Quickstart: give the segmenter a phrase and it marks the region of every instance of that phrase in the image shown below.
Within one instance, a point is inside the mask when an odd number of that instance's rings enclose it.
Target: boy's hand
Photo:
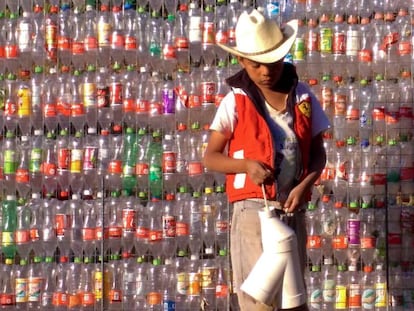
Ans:
[[[254,160],[246,159],[246,172],[247,174],[256,185],[260,185],[270,178],[273,177],[273,173],[271,169],[267,168],[264,164],[259,161]]]

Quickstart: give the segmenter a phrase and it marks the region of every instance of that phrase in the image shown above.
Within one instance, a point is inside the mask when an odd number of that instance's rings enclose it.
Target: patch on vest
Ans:
[[[309,118],[310,118],[311,114],[311,105],[310,98],[308,97],[304,99],[298,104],[299,111],[304,115]]]

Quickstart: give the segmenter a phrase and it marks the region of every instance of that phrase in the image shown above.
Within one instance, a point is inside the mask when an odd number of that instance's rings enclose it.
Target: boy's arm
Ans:
[[[264,180],[272,176],[272,172],[260,162],[252,159],[238,159],[232,158],[223,153],[225,149],[228,139],[221,133],[217,131],[212,131],[207,147],[204,154],[203,163],[207,169],[223,173],[247,173],[254,183],[259,185],[263,183]]]
[[[284,205],[284,207],[288,212],[292,212],[304,203],[306,199],[306,195],[311,189],[314,184],[320,176],[325,166],[326,162],[326,153],[323,144],[322,132],[312,139],[310,151],[309,163],[308,172],[306,176],[290,193]]]

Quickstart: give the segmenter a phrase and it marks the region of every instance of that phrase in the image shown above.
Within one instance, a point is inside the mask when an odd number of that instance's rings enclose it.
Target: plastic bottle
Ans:
[[[2,247],[2,251],[6,258],[13,259],[17,252],[15,240],[15,233],[17,226],[17,204],[15,195],[7,195],[5,199],[2,203],[2,222],[1,226],[2,232],[2,241],[1,245]]]
[[[0,273],[2,277],[2,285],[0,289],[1,296],[0,307],[4,310],[15,310],[16,304],[16,298],[14,289],[13,278],[13,259],[9,258],[5,258],[5,265],[2,265],[2,269]]]
[[[179,9],[176,15],[175,25],[174,30],[174,46],[176,51],[176,55],[177,63],[180,68],[185,68],[188,66],[189,58],[189,39],[187,29],[188,9],[188,5],[184,4],[180,4]]]
[[[28,260],[28,256],[31,249],[30,240],[30,227],[31,213],[25,199],[20,199],[17,208],[17,222],[16,227],[15,236],[17,251],[21,259]]]
[[[332,258],[324,258],[324,263],[322,267],[322,298],[323,296],[322,305],[322,310],[334,310],[335,300],[335,289],[336,285],[335,272],[335,267],[333,264]]]
[[[43,185],[46,192],[52,194],[56,193],[57,187],[57,180],[56,176],[57,172],[57,163],[58,157],[56,151],[56,139],[55,134],[51,132],[47,132],[46,136],[44,137],[43,144],[43,153],[42,158],[41,171],[43,178]]]
[[[189,310],[194,310],[200,307],[201,299],[201,285],[202,283],[200,269],[201,264],[201,260],[199,259],[199,255],[191,254],[190,261],[188,269],[188,275],[189,285],[187,294],[188,298],[188,304]]]
[[[80,273],[79,286],[79,290],[78,294],[80,297],[80,305],[82,311],[93,311],[95,308],[95,295],[93,289],[92,275],[93,263],[90,258],[86,257],[84,260],[84,264]]]
[[[32,97],[30,83],[30,70],[20,70],[19,75],[19,79],[17,83],[16,91],[17,97],[17,123],[18,121],[20,131],[22,135],[26,135],[30,134],[31,130],[31,124],[30,124],[32,109],[31,104],[32,106]]]
[[[224,191],[224,187],[217,185],[215,195],[215,202],[217,211],[217,215],[215,223],[216,244],[220,256],[229,256],[229,244],[230,222],[230,213],[228,204],[226,196]]]
[[[96,233],[97,217],[101,218],[102,216],[97,214],[97,211],[94,200],[91,196],[89,199],[85,199],[85,195],[89,194],[89,191],[87,189],[86,194],[84,190],[84,200],[82,206],[83,223],[82,230],[82,247],[84,258],[89,258],[87,259],[91,261],[96,252],[96,248],[100,246],[96,239]]]
[[[344,265],[347,259],[348,244],[348,240],[346,226],[347,224],[346,219],[347,215],[347,211],[345,207],[335,207],[335,223],[336,221],[335,231],[332,238],[332,245],[334,256],[337,261],[339,265]]]
[[[52,303],[54,310],[59,311],[67,310],[69,303],[69,296],[67,290],[67,286],[66,277],[69,272],[68,261],[68,257],[60,257],[59,262],[56,266],[55,274],[56,280],[56,284],[53,291],[52,298]]]
[[[51,198],[43,199],[41,210],[42,221],[41,223],[40,240],[41,240],[40,244],[42,247],[42,253],[44,253],[46,257],[53,257],[55,253],[57,245],[57,237],[56,230],[55,219],[56,199]]]
[[[122,184],[123,184],[122,188],[127,191],[131,192],[135,189],[136,183],[136,175],[135,177],[136,169],[136,164],[138,152],[138,148],[137,137],[136,133],[132,127],[128,127],[124,133],[122,150],[123,166],[122,170],[123,170]]]
[[[57,116],[57,102],[56,82],[58,78],[56,71],[56,67],[51,67],[45,80],[43,84],[44,87],[43,92],[44,97],[43,106],[43,121],[45,126],[47,130],[52,131],[56,129],[58,121]]]
[[[84,178],[82,170],[83,164],[84,140],[83,131],[76,131],[74,136],[70,137],[69,146],[70,153],[69,170],[69,183],[72,191],[76,193],[80,193],[83,189],[84,182]]]
[[[11,131],[15,131],[17,128],[17,123],[18,119],[17,112],[17,77],[15,73],[9,72],[6,77],[6,90],[4,106],[4,123],[6,126],[7,130]]]
[[[348,308],[349,301],[348,282],[348,277],[346,269],[346,266],[340,265],[338,265],[336,274],[335,279],[335,310],[347,310]]]
[[[310,271],[306,271],[305,276],[308,300],[309,304],[309,309],[313,311],[316,310],[321,310],[322,308],[323,294],[322,294],[321,271],[321,267],[319,266],[312,265]]]
[[[108,204],[108,223],[107,221],[108,239],[106,248],[110,251],[111,255],[115,255],[119,256],[122,244],[122,208],[119,191],[111,191]]]
[[[123,14],[121,5],[116,5],[112,4],[112,10],[110,16],[110,22],[112,29],[110,36],[110,52],[111,62],[114,63],[119,62],[117,63],[122,63],[124,58],[125,36],[125,32],[123,20]]]
[[[80,297],[79,290],[81,270],[83,269],[82,261],[81,258],[75,256],[72,261],[67,264],[67,272],[65,281],[67,289],[67,297],[68,301],[67,306],[67,310],[79,310],[81,302]]]
[[[97,27],[98,55],[98,62],[99,66],[108,66],[110,63],[110,38],[112,30],[112,26],[109,15],[109,5],[106,3],[101,3],[100,10],[98,14],[96,29]]]
[[[70,224],[68,230],[68,235],[70,243],[70,249],[74,256],[78,258],[82,258],[82,251],[83,247],[82,242],[82,233],[84,218],[82,202],[79,194],[72,194],[72,196],[68,203],[69,203],[69,208],[68,212],[70,219]]]
[[[348,268],[348,278],[347,282],[348,292],[348,306],[349,310],[362,310],[361,298],[362,294],[361,277],[361,273],[355,265],[350,265]]]
[[[14,288],[16,303],[15,310],[26,310],[27,306],[28,296],[28,281],[27,274],[28,270],[27,259],[20,259],[19,265],[15,265],[14,277]]]
[[[149,180],[149,185],[150,197],[160,199],[163,197],[163,191],[162,164],[162,153],[161,134],[159,130],[155,130],[152,134],[152,140],[148,147],[148,155],[147,155],[149,163],[149,172],[148,176]]]
[[[29,265],[27,275],[27,290],[28,294],[27,305],[27,310],[33,311],[36,310],[41,310],[41,299],[42,295],[43,287],[45,283],[45,280],[42,269],[42,257],[35,256],[31,264]]]
[[[123,85],[122,92],[123,90],[122,99],[123,97],[122,110],[123,122],[129,127],[135,127],[136,121],[136,102],[138,77],[133,65],[128,65],[122,81]]]
[[[374,274],[373,271],[372,266],[364,266],[363,271],[361,284],[362,288],[362,295],[361,299],[362,303],[362,310],[374,310],[375,306],[376,295],[375,286]]]
[[[320,266],[322,257],[322,249],[321,224],[320,220],[321,214],[317,207],[310,203],[306,212],[306,224],[308,236],[307,237],[307,253],[310,260],[313,266]]]
[[[202,245],[200,245],[200,241],[202,238],[202,226],[203,222],[202,218],[201,199],[201,193],[196,191],[192,195],[191,199],[190,199],[187,207],[190,211],[189,224],[189,247],[191,254],[199,256],[200,252],[202,248]]]
[[[69,258],[70,250],[70,235],[71,217],[69,209],[68,194],[62,191],[60,194],[60,200],[56,202],[54,214],[54,227],[56,235],[57,241],[57,245],[59,249],[61,256]]]
[[[201,61],[202,51],[201,47],[202,39],[202,29],[201,27],[202,23],[202,19],[200,9],[197,2],[191,2],[189,6],[188,17],[187,31],[189,40],[189,47],[190,59],[192,63],[199,64]]]
[[[148,215],[150,217],[148,225],[149,225],[148,247],[150,252],[154,258],[160,258],[163,250],[162,246],[163,242],[163,234],[162,211],[162,204],[161,200],[155,198],[151,198],[151,201],[147,203]]]
[[[122,250],[123,254],[129,254],[126,256],[130,256],[134,243],[134,238],[136,230],[137,224],[137,215],[140,208],[139,204],[134,197],[128,196],[123,198],[122,203]]]
[[[211,306],[216,306],[217,301],[216,297],[217,275],[218,277],[217,270],[217,264],[215,260],[215,255],[208,250],[206,250],[206,253],[201,261],[200,271],[201,281],[201,298],[204,304]]]
[[[16,73],[18,69],[20,56],[19,52],[18,41],[16,37],[16,32],[17,26],[18,16],[17,12],[11,12],[9,17],[4,25],[5,29],[5,39],[4,54],[6,69],[10,72]]]

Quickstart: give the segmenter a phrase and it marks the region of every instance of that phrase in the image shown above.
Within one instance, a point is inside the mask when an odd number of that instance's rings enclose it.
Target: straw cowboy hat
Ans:
[[[223,44],[217,43],[218,46],[232,54],[246,58],[261,63],[272,63],[284,58],[289,51],[296,38],[298,27],[298,20],[289,21],[281,30],[275,21],[265,18],[258,10],[253,10],[250,14],[245,11],[240,15],[235,29],[236,43],[234,47]]]

